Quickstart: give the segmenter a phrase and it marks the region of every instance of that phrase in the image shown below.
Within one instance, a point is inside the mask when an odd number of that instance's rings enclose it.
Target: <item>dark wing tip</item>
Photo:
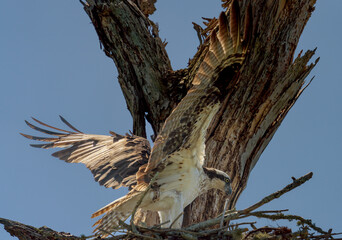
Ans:
[[[33,136],[22,133],[18,133],[21,135],[26,138],[31,139],[33,139]]]
[[[31,128],[37,131],[47,134],[59,136],[66,135],[63,133],[55,132],[43,129],[32,124],[26,120],[25,119],[25,123]],[[42,125],[46,126],[45,124]]]
[[[31,147],[39,148],[48,149],[52,147],[53,147],[53,143],[49,143],[51,144],[30,144]]]
[[[47,127],[60,131],[65,132],[69,134],[72,134],[73,132],[65,130],[58,128],[52,126],[42,122],[33,117],[31,117],[33,120],[42,125],[46,127]]]
[[[60,139],[58,138],[50,138],[40,137],[29,135],[22,133],[18,133],[20,134],[26,138],[33,140],[43,141],[48,142],[54,142]]]
[[[222,25],[220,24],[225,24],[228,25],[226,23],[228,22],[227,17],[225,13],[225,12],[222,11],[219,16],[219,24]]]
[[[43,144],[30,144],[31,147],[40,148],[41,148],[41,145]]]
[[[247,47],[251,39],[252,29],[253,25],[252,20],[252,8],[251,3],[250,1],[247,7],[247,10],[245,14],[244,26],[243,41],[244,48],[248,48]]]
[[[72,125],[64,118],[60,115],[59,116],[62,122],[75,131],[79,133],[84,133],[82,132],[77,129]]]
[[[239,44],[240,38],[240,9],[239,5],[238,0],[233,0],[230,10],[230,31],[231,37],[233,41],[233,46],[235,47]]]
[[[26,120],[25,121],[25,122],[29,127],[33,129],[47,134],[61,136],[61,135],[65,135],[65,133],[69,134],[73,134],[76,132],[69,131],[54,127],[43,122],[33,117],[31,117],[34,121],[46,127],[59,131],[64,132],[64,133],[50,131],[45,129],[43,129],[32,124]],[[73,130],[79,133],[84,134],[73,126],[61,116],[60,117],[60,118],[62,121],[64,123]]]
[[[210,42],[214,43],[215,42],[217,41],[217,34],[215,30],[214,29],[211,33],[210,38]]]

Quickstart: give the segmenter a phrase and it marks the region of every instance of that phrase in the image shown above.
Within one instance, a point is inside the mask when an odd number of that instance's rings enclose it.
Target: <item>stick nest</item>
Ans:
[[[135,225],[131,220],[130,225],[120,221],[120,226],[115,235],[111,234],[106,240],[131,239],[157,240],[162,239],[185,239],[189,240],[212,239],[232,239],[237,240],[242,239],[246,240],[269,239],[342,239],[342,238],[333,238],[342,233],[333,233],[331,229],[324,231],[310,220],[296,215],[289,215],[285,214],[289,209],[279,210],[255,211],[260,207],[301,185],[310,179],[313,174],[311,172],[297,179],[292,177],[293,182],[282,189],[263,198],[262,200],[247,208],[242,210],[232,210],[224,211],[220,216],[180,229],[162,228],[163,223],[159,225],[151,227],[143,226],[143,224]],[[98,239],[102,239],[97,236],[83,236],[79,237],[63,232],[57,232],[46,227],[36,228],[21,223],[6,219],[0,218],[0,222],[5,226],[5,230],[14,236],[21,240],[35,239],[44,240],[55,240]],[[272,220],[280,220],[297,221],[298,229],[294,231],[287,227],[269,227],[255,228],[256,222],[245,221],[249,217],[262,218]]]

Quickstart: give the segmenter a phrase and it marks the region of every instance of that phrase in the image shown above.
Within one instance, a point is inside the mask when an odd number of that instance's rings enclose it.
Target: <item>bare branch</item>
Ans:
[[[82,239],[79,237],[74,236],[69,233],[59,232],[57,232],[47,227],[36,228],[31,226],[27,225],[11,220],[3,218],[0,218],[0,223],[4,225],[5,230],[11,234],[13,236],[15,236],[22,240],[38,239],[41,240],[58,239],[73,240]],[[84,236],[83,239],[85,239]]]
[[[298,179],[294,179],[293,182],[282,189],[262,199],[262,200],[255,204],[239,212],[242,214],[245,214],[250,212],[275,199],[278,198],[284,194],[303,184],[307,181],[312,178],[313,174],[312,172],[309,173],[303,176]]]
[[[300,224],[304,224],[307,225],[314,230],[322,234],[327,234],[329,233],[324,231],[311,222],[313,221],[309,219],[303,219],[305,218],[295,215],[291,215],[277,214],[273,215],[261,213],[250,213],[247,215],[254,216],[260,218],[266,218],[272,220],[292,220],[296,220],[300,221]]]

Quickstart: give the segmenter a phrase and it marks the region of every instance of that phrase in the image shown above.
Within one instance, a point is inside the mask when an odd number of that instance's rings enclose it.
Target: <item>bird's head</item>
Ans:
[[[210,181],[211,188],[214,188],[220,190],[226,194],[228,196],[232,193],[231,182],[231,180],[229,176],[224,172],[220,170],[212,168],[209,168],[203,167],[204,172],[207,176]]]

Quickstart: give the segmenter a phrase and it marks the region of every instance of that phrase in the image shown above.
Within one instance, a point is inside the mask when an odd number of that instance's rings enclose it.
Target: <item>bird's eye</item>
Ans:
[[[226,183],[229,183],[230,181],[227,177],[225,180]]]

